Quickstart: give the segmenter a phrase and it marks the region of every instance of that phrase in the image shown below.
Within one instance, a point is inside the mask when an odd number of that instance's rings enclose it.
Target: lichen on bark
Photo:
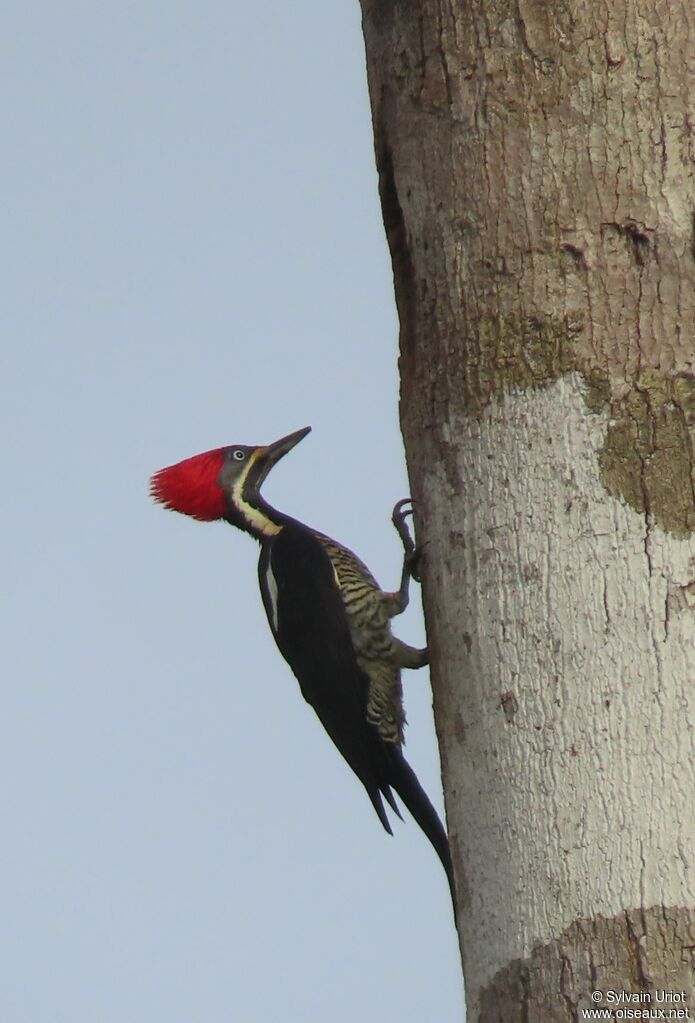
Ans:
[[[599,455],[601,478],[608,491],[620,496],[637,511],[649,514],[658,526],[674,535],[683,536],[691,534],[695,528],[695,470],[693,457],[695,440],[695,378],[684,373],[671,377],[653,370],[644,370],[624,397],[610,404],[610,420],[604,445]]]
[[[656,906],[623,911],[611,919],[598,915],[591,919],[575,921],[556,939],[545,944],[537,943],[529,957],[512,961],[494,977],[481,993],[479,1023],[523,1023],[541,1020],[545,1023],[573,1023],[582,1018],[581,1010],[616,1008],[615,996],[633,996],[641,1009],[658,1008],[692,1009],[693,982],[692,977],[695,942],[695,912],[686,909]],[[559,996],[549,996],[548,991],[560,992]],[[660,999],[674,998],[668,1005]]]
[[[537,317],[512,315],[498,316],[483,313],[479,317],[468,339],[460,348],[462,363],[462,382],[466,409],[469,414],[480,415],[493,397],[500,397],[511,387],[522,389],[547,386],[564,374],[576,369],[575,340],[582,332],[582,321],[567,318]]]
[[[544,387],[568,372],[578,372],[584,381],[587,407],[593,413],[606,412],[610,418],[605,441],[599,456],[601,479],[609,493],[622,497],[636,511],[650,515],[657,526],[677,536],[687,536],[695,530],[695,377],[684,372],[670,375],[651,368],[642,370],[627,391],[617,398],[611,398],[611,380],[587,359],[581,340],[584,325],[581,319],[482,315],[475,326],[475,335],[461,346],[461,375],[467,413],[479,416],[493,397],[498,397],[513,387],[520,389]]]

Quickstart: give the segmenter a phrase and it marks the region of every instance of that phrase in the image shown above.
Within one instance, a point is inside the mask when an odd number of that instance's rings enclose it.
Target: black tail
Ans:
[[[374,785],[369,785],[364,783],[367,792],[374,808],[384,828],[389,835],[393,835],[392,829],[382,802],[382,794],[378,788]]]
[[[435,809],[410,766],[399,749],[394,746],[389,749],[389,783],[396,791],[411,814],[434,848],[445,870],[449,886],[454,914],[456,918],[456,895],[450,849],[446,831]]]

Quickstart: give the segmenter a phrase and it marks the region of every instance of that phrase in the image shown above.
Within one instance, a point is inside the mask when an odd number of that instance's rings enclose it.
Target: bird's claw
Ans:
[[[412,551],[406,553],[406,561],[408,569],[410,575],[417,583],[421,583],[421,577],[418,568],[422,553],[422,547],[415,547]]]
[[[398,533],[407,555],[416,548],[405,519],[413,516],[413,506],[411,498],[406,498],[399,501],[394,507],[392,514],[392,522]]]
[[[402,519],[409,516],[412,516],[413,512],[413,503],[412,498],[408,497],[397,502],[393,509],[392,518],[395,524],[397,519]],[[404,510],[408,506],[409,506],[409,510]]]
[[[406,498],[399,501],[394,507],[392,515],[392,522],[398,533],[404,548],[406,564],[410,575],[416,582],[420,582],[420,577],[417,568],[423,550],[415,545],[406,521],[408,517],[413,517],[413,503],[411,498]]]

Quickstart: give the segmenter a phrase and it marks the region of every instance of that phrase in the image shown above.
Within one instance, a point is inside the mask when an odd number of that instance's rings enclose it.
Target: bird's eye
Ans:
[[[244,451],[240,449],[237,449],[233,451],[232,457],[238,461],[243,461],[246,456]]]

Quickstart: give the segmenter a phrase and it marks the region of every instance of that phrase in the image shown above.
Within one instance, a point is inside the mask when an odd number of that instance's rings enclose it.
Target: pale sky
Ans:
[[[4,637],[0,747],[1,805],[0,1022],[8,1023],[460,1023],[463,1010],[458,952],[445,877],[433,850],[410,817],[385,835],[360,784],[329,742],[273,643],[258,596],[255,542],[228,526],[189,521],[150,503],[146,480],[155,469],[216,445],[266,443],[308,424],[314,431],[275,469],[264,490],[269,501],[355,549],[387,589],[398,586],[402,550],[389,520],[392,505],[408,491],[398,419],[397,332],[390,268],[380,215],[357,0],[350,3],[113,2],[5,2],[0,13],[0,104],[2,108],[2,369]],[[441,797],[428,674],[406,672],[407,757],[439,808]],[[411,644],[424,641],[418,595],[395,631]]]

